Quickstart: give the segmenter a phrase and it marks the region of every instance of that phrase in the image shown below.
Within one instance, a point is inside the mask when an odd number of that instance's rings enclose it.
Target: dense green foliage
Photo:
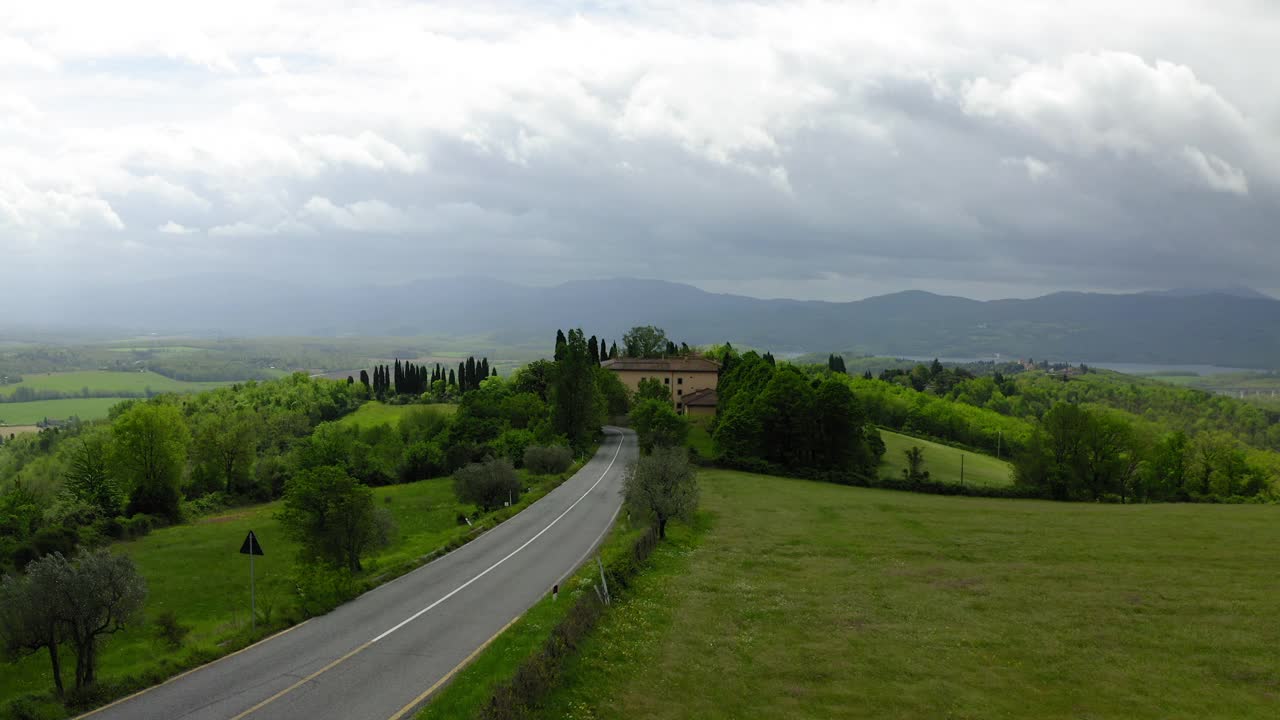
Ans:
[[[370,550],[387,545],[394,529],[388,511],[375,506],[371,489],[350,476],[338,466],[324,466],[295,473],[286,483],[282,509],[277,517],[287,534],[300,545],[302,556],[307,560],[316,559],[356,573],[362,569],[361,558]]]
[[[658,447],[669,447],[683,444],[688,435],[690,427],[687,418],[676,413],[669,398],[663,400],[647,399],[639,400],[633,407],[630,414],[631,423],[638,436],[638,442],[642,451],[647,453]]]
[[[837,479],[842,475],[865,476],[873,475],[883,450],[871,418],[845,381],[832,376],[810,380],[798,369],[789,365],[777,366],[752,351],[738,358],[730,358],[719,382],[719,403],[713,436],[716,452],[722,461],[740,466],[780,468],[783,473],[808,472],[826,473]]]

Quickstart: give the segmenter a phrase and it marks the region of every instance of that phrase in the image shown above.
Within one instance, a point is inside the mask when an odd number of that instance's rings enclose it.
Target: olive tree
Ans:
[[[624,479],[624,495],[626,504],[636,513],[652,517],[657,525],[660,538],[665,538],[665,532],[668,521],[672,519],[691,519],[698,503],[699,491],[694,470],[689,464],[687,451],[682,447],[656,447],[651,454],[642,457],[628,469]]]
[[[63,693],[59,645],[68,642],[76,654],[75,687],[79,690],[95,683],[100,638],[125,628],[139,618],[146,596],[146,587],[131,558],[100,549],[80,553],[69,561],[59,552],[28,563],[26,577],[19,579],[5,577],[0,586],[0,630],[10,653],[21,654],[44,648],[49,652],[57,694]]]
[[[483,462],[470,464],[454,472],[454,487],[455,493],[461,502],[475,504],[485,511],[499,507],[506,501],[517,499],[523,488],[520,480],[511,463],[505,459],[489,459]]]

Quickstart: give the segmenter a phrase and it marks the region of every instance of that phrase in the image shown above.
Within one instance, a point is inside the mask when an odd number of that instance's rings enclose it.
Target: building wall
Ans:
[[[706,406],[693,406],[685,408],[685,414],[691,417],[699,418],[704,417],[714,417],[716,411],[716,407]]]
[[[698,390],[717,388],[718,372],[670,372],[654,370],[614,370],[622,382],[633,393],[637,391],[641,380],[645,378],[655,378],[665,382],[672,391],[673,406],[678,410],[684,409],[681,397]]]

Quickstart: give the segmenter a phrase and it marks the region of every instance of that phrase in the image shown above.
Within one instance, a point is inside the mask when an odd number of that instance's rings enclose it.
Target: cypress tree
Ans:
[[[476,379],[476,363],[473,356],[467,359],[466,364],[466,389],[468,390],[475,389],[477,384]]]
[[[598,364],[600,361],[599,344],[596,336],[592,335],[588,342],[588,352],[593,362]]]
[[[610,347],[609,356],[610,359],[617,359],[619,355],[618,346],[617,348],[616,342],[612,342]]]
[[[497,367],[495,367],[491,369],[491,376],[494,377],[498,377],[498,372],[496,368]]]
[[[349,385],[353,385],[354,383],[354,377],[349,375],[347,378],[347,384]]]
[[[481,366],[479,374],[479,379],[481,380],[486,379],[489,375],[489,365],[487,357],[481,359]]]
[[[468,389],[465,384],[465,362],[459,362],[457,374],[457,385],[460,392],[464,392]]]
[[[453,387],[457,386],[456,378],[453,369],[449,369],[448,385]]]
[[[566,338],[563,330],[557,330],[556,343],[554,353],[554,360],[559,361],[563,358],[564,350],[566,343]]]
[[[360,382],[366,389],[370,389],[370,379],[367,371],[363,369],[360,372]]]

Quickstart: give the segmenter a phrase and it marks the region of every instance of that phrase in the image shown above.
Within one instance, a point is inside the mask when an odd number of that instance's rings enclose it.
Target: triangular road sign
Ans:
[[[242,554],[247,554],[261,556],[265,555],[253,531],[250,530],[242,545],[239,552]]]

